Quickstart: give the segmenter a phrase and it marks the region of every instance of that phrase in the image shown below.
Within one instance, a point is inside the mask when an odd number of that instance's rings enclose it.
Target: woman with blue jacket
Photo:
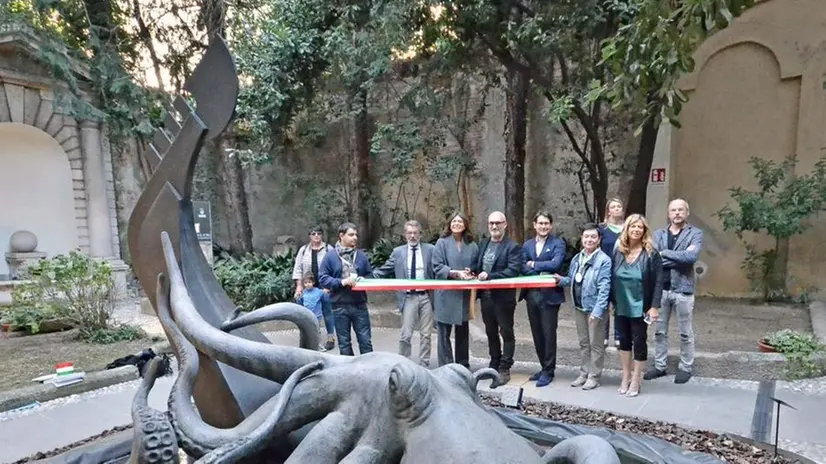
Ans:
[[[581,240],[583,249],[572,259],[567,277],[556,275],[560,286],[565,287],[570,286],[581,355],[581,373],[571,386],[590,390],[599,386],[604,363],[605,348],[604,343],[606,322],[609,316],[608,305],[611,287],[612,262],[610,257],[600,249],[601,230],[594,224],[586,224],[582,229]]]

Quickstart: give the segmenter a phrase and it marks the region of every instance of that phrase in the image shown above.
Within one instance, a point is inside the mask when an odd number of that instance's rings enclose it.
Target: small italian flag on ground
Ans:
[[[74,368],[73,367],[73,363],[69,362],[63,362],[65,363],[60,363],[56,365],[56,373],[58,376],[63,375],[67,375],[73,373]]]

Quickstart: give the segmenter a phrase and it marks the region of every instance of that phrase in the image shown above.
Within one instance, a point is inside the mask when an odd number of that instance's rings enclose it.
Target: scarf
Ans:
[[[348,278],[351,274],[355,273],[355,266],[356,248],[344,247],[340,242],[336,242],[335,248],[341,259],[342,265],[342,272],[341,279]]]

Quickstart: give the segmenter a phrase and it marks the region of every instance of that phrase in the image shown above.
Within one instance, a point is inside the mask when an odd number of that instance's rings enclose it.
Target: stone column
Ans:
[[[92,121],[81,121],[80,128],[80,137],[83,156],[84,179],[85,183],[87,212],[90,246],[90,256],[103,258],[113,256],[109,210],[106,187],[106,180],[102,150],[100,123]]]

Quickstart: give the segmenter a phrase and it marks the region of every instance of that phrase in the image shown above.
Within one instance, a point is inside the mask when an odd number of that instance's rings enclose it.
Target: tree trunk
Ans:
[[[240,160],[237,156],[229,156],[228,150],[234,146],[234,135],[231,128],[216,141],[219,174],[221,179],[220,186],[221,197],[228,215],[229,241],[229,247],[232,253],[237,255],[252,251],[252,231],[249,216],[249,211],[244,180],[244,170]]]
[[[626,205],[626,214],[645,214],[646,210],[647,196],[647,188],[652,167],[657,138],[659,123],[659,117],[651,116],[645,121],[640,138],[638,155],[628,199]]]
[[[354,180],[356,189],[355,204],[355,221],[359,231],[359,247],[370,247],[374,241],[373,230],[370,211],[372,206],[370,174],[370,141],[369,120],[367,102],[367,89],[360,89],[354,94],[353,109],[353,133],[354,141],[353,145],[355,165],[356,165]]]
[[[529,76],[521,72],[509,70],[506,74],[507,84],[506,96],[507,102],[505,130],[506,147],[505,158],[505,176],[504,181],[505,215],[509,223],[510,237],[520,243],[524,240],[525,229],[524,225],[525,169],[527,126],[527,118],[529,83]]]

